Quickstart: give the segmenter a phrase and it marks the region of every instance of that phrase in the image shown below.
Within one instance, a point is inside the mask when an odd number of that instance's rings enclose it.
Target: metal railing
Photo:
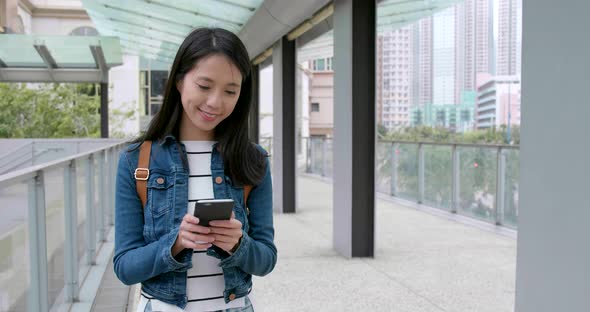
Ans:
[[[0,311],[48,311],[57,307],[70,306],[79,299],[79,292],[91,267],[96,264],[95,260],[110,228],[114,223],[115,178],[119,152],[124,144],[120,142],[69,157],[2,175],[0,175],[0,213],[3,217],[0,221]]]
[[[519,146],[503,145],[432,143],[433,142],[378,141],[376,145],[375,174],[375,184],[377,192],[427,205],[436,208],[516,229],[518,217]],[[298,152],[298,167],[300,171],[332,178],[333,167],[332,138],[302,138]]]
[[[81,139],[73,138],[71,139],[0,139],[0,146],[3,150],[0,150],[0,175],[16,170],[21,169],[84,152],[104,146],[105,144],[118,142],[120,140],[98,139]]]

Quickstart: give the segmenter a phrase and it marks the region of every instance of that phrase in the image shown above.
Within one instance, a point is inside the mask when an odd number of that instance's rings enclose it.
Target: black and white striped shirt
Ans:
[[[209,256],[203,251],[195,251],[192,261],[193,266],[188,272],[187,279],[187,294],[189,302],[185,310],[188,311],[204,311],[219,310],[244,306],[244,302],[243,298],[238,299],[226,304],[223,298],[223,292],[225,288],[222,269],[218,265],[220,261],[219,259]],[[188,162],[190,170],[189,181],[189,194],[188,213],[193,213],[195,201],[201,199],[214,199],[212,176],[211,178],[211,153],[214,142],[208,141],[184,141],[186,147]]]

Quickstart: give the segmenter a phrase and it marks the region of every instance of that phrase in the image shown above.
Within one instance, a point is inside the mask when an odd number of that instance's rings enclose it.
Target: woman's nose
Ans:
[[[207,100],[207,106],[214,108],[218,108],[221,107],[222,101],[222,95],[217,92],[210,94]]]

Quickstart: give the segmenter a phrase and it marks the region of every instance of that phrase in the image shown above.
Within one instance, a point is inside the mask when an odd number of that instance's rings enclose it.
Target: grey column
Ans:
[[[109,138],[108,111],[108,82],[100,82],[100,114],[101,134],[101,138]]]
[[[334,248],[341,254],[348,257],[372,257],[374,253],[374,215],[375,197],[374,193],[375,115],[375,33],[376,5],[375,1],[348,0],[336,0],[334,15],[334,70],[335,74],[334,101],[334,145],[333,149],[334,161],[333,179],[334,193],[334,228]]]
[[[294,41],[289,41],[284,37],[274,46],[272,55],[273,69],[273,147],[272,153],[273,169],[273,193],[274,209],[286,213],[294,213],[296,205],[296,180],[295,175],[296,171],[295,136],[295,88],[296,84],[295,75],[295,56],[296,50]]]
[[[590,2],[581,0],[557,2],[550,0],[525,0],[523,5],[522,88],[522,121],[520,163],[520,202],[518,232],[515,312],[535,312],[556,311],[583,312],[589,310],[590,278],[590,195],[590,168],[588,164],[590,123],[590,107],[587,102],[590,79],[590,41],[586,32],[590,27]]]
[[[253,65],[251,70],[252,88],[252,101],[250,110],[249,121],[249,134],[250,140],[256,143],[259,143],[259,100],[259,65]]]

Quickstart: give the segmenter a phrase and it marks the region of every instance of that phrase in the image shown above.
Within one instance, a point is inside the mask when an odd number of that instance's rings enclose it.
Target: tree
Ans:
[[[418,143],[399,143],[396,151],[392,151],[392,143],[383,141],[401,141],[453,143],[505,144],[507,127],[503,127],[459,133],[454,133],[450,130],[442,127],[436,128],[424,126],[418,126],[387,133],[385,140],[378,142],[376,152],[377,182],[382,189],[390,186],[392,169],[391,152],[396,153],[397,163],[396,167],[397,177],[396,185],[397,195],[412,200],[417,199],[418,183]],[[478,147],[458,146],[457,150],[459,157],[459,209],[480,218],[490,220],[493,216],[493,205],[496,194],[496,176],[497,172],[496,147]],[[446,146],[424,145],[425,193],[424,203],[446,209],[450,207],[452,199],[452,149],[450,145]],[[505,149],[506,158],[506,189],[504,217],[507,222],[515,225],[517,220],[518,200],[517,194],[519,170],[519,153],[517,149]],[[519,144],[520,130],[518,126],[511,126],[512,136],[511,144]]]
[[[100,137],[100,117],[99,113],[100,101],[93,84],[41,84],[29,85],[17,83],[0,83],[0,138],[56,138],[79,137]]]

